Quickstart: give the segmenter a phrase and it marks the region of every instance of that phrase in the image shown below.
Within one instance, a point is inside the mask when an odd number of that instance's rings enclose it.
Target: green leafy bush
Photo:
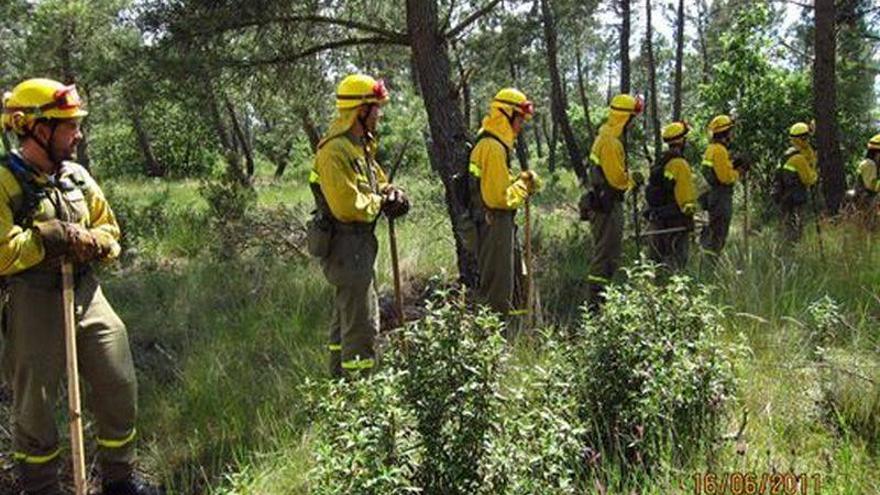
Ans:
[[[499,493],[494,487],[496,471],[485,465],[488,441],[500,421],[499,373],[504,361],[500,319],[487,312],[471,313],[457,303],[429,303],[427,317],[401,331],[389,341],[384,367],[373,376],[361,381],[342,381],[328,385],[315,399],[316,466],[310,474],[313,494],[371,493],[382,494],[397,493],[454,494]]]
[[[607,304],[599,316],[584,311],[582,322],[571,357],[582,421],[591,429],[588,434],[592,449],[618,460],[625,466],[634,464],[649,467],[665,452],[672,451],[677,459],[685,460],[716,433],[724,412],[723,406],[734,396],[735,382],[734,363],[742,347],[720,341],[722,312],[708,300],[708,289],[696,285],[687,277],[673,276],[667,285],[656,286],[654,267],[647,265],[630,270],[628,284],[609,287],[607,294]]]

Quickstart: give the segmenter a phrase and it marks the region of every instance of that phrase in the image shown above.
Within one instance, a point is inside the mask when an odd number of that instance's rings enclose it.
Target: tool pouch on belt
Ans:
[[[599,166],[592,166],[589,171],[591,190],[588,192],[584,201],[590,211],[606,214],[611,212],[616,202],[622,202],[624,198],[624,192],[616,190],[610,186],[605,178],[604,173]]]
[[[306,228],[307,251],[313,256],[320,259],[326,258],[329,255],[331,243],[334,232],[334,222],[323,194],[320,190],[320,186],[316,184],[309,184],[316,203],[316,209],[312,211],[311,218],[307,221]]]
[[[308,220],[306,225],[307,249],[310,255],[320,259],[328,256],[333,233],[333,221],[316,210],[312,212],[312,217]]]
[[[484,218],[485,212],[483,208],[480,190],[480,179],[466,172],[456,174],[453,178],[454,192],[459,203],[465,206],[455,217],[455,230],[465,250],[472,254],[476,254],[478,239],[478,223]]]

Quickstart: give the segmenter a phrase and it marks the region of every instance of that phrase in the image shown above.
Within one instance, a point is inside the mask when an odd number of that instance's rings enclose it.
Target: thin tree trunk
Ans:
[[[544,29],[544,37],[549,75],[551,83],[551,111],[554,121],[560,128],[568,153],[571,165],[582,183],[586,184],[588,178],[581,151],[573,132],[568,118],[566,98],[559,71],[557,56],[557,32],[550,0],[540,0]]]
[[[166,174],[166,169],[156,158],[152,148],[152,139],[143,123],[143,119],[140,110],[133,101],[129,105],[129,113],[142,155],[144,159],[145,168],[145,172],[148,177],[164,177]]]
[[[662,144],[659,118],[656,76],[656,66],[654,57],[653,44],[652,9],[651,0],[646,0],[645,4],[646,8],[646,35],[645,42],[648,67],[649,89],[650,93],[651,119],[651,125],[653,133],[654,143],[654,157],[659,157],[662,150]]]
[[[679,0],[676,28],[676,52],[674,82],[673,121],[681,121],[682,99],[682,80],[684,41],[684,25],[685,19],[684,0]]]
[[[576,50],[576,65],[577,81],[581,103],[583,108],[588,137],[591,144],[595,139],[595,130],[593,126],[590,109],[589,101],[585,84],[584,66],[582,62],[581,50]]]
[[[453,190],[453,176],[458,173],[467,173],[468,162],[467,129],[458,99],[450,81],[450,63],[447,44],[439,28],[437,0],[406,0],[407,28],[419,83],[428,116],[431,138],[430,158],[432,167],[440,176],[444,185],[447,210],[454,233],[458,215],[464,212],[464,207]],[[456,232],[455,239],[460,280],[469,287],[474,287],[479,279],[474,256],[465,250]]]
[[[240,168],[237,166],[234,167],[234,172],[242,183],[247,183],[253,177],[254,171],[254,164],[252,151],[240,125],[233,106],[228,97],[224,97],[224,103],[229,114],[232,123],[233,131],[233,137],[236,142],[245,156],[246,169],[245,174],[242,174]]]
[[[539,119],[543,120],[540,116],[536,116],[535,123],[532,127],[533,132],[535,140],[537,154],[538,158],[543,158],[543,153],[541,135],[541,127],[539,124]]]
[[[845,191],[845,178],[843,169],[841,152],[839,147],[836,102],[836,46],[835,31],[836,9],[835,0],[815,0],[815,57],[813,71],[814,112],[816,116],[817,126],[816,132],[817,146],[823,189],[827,207],[832,214],[837,212]]]
[[[313,153],[317,153],[318,145],[320,143],[321,135],[308,110],[302,107],[298,112],[301,122],[302,127],[309,141],[310,147]]]
[[[706,37],[706,19],[708,15],[708,8],[704,0],[699,0],[697,4],[698,8],[698,12],[696,18],[696,24],[698,39],[699,50],[701,55],[702,67],[701,82],[708,85],[711,75],[711,64],[709,63],[708,44]]]
[[[619,0],[621,20],[620,41],[620,93],[629,93],[631,89],[630,60],[629,52],[630,48],[629,44],[631,29],[631,7],[630,0]]]
[[[548,146],[549,150],[548,152],[549,156],[548,161],[548,169],[551,173],[556,171],[556,156],[558,137],[558,127],[556,121],[553,119],[551,119],[551,135]]]

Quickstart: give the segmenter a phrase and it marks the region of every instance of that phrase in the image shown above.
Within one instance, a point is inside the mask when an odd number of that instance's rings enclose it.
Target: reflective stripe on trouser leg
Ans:
[[[12,388],[13,400],[11,415],[13,427],[13,457],[17,461],[21,475],[21,485],[24,490],[36,492],[58,483],[59,438],[55,418],[57,396],[64,377],[66,360],[63,337],[63,315],[59,290],[47,290],[19,279],[8,284],[9,301],[4,311],[4,332],[3,369],[5,380]]]
[[[336,303],[339,310],[341,335],[341,365],[344,372],[353,371],[365,371],[373,368],[375,361],[374,339],[379,329],[379,321],[378,298],[372,280],[365,285],[353,285],[337,286],[336,291]]]
[[[104,480],[109,481],[124,479],[131,475],[135,459],[135,425],[137,414],[137,382],[126,327],[105,298],[101,288],[94,277],[85,277],[77,288],[77,307],[81,309],[77,340],[81,376],[88,385],[87,407],[93,413],[97,427],[98,458]]]

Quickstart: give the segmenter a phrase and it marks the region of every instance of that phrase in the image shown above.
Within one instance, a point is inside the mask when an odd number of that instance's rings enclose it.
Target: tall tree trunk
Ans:
[[[310,147],[313,153],[317,153],[318,145],[320,143],[321,135],[317,127],[308,110],[304,108],[300,108],[297,112],[300,118],[302,127],[309,141]]]
[[[471,94],[471,90],[469,82],[469,75],[459,60],[457,63],[460,83],[463,107],[463,117],[466,126],[469,126],[470,122],[472,105]]]
[[[551,132],[549,141],[548,146],[549,149],[548,154],[549,155],[548,162],[548,169],[551,173],[556,171],[556,156],[558,137],[558,128],[557,123],[555,119],[551,119]],[[546,127],[545,132],[546,134]]]
[[[631,89],[630,60],[629,50],[630,52],[631,16],[631,0],[619,0],[621,20],[620,41],[620,93],[629,93]]]
[[[676,46],[674,84],[673,121],[681,121],[682,99],[682,80],[684,41],[684,25],[685,19],[684,0],[679,0],[676,27]]]
[[[595,139],[595,130],[593,126],[590,109],[589,100],[587,93],[585,82],[584,66],[582,62],[582,55],[579,48],[576,52],[576,68],[578,89],[584,113],[588,136],[591,144]]]
[[[835,25],[837,12],[835,0],[815,0],[815,57],[813,71],[814,112],[816,119],[817,150],[820,166],[823,189],[827,208],[833,213],[837,212],[845,191],[845,179],[839,145],[836,106],[836,50]]]
[[[224,103],[227,111],[230,117],[233,129],[233,140],[238,143],[238,148],[245,154],[246,171],[243,175],[239,167],[235,166],[233,172],[242,183],[248,183],[253,176],[254,172],[254,164],[252,151],[240,124],[234,108],[228,97],[224,97]]]
[[[465,205],[460,202],[453,190],[453,176],[458,173],[467,173],[468,162],[467,129],[458,99],[450,80],[450,62],[445,38],[439,28],[437,0],[406,0],[406,12],[408,33],[419,83],[428,116],[431,138],[430,157],[432,168],[439,174],[444,185],[447,210],[454,233],[458,215],[464,212]],[[460,279],[466,286],[475,287],[478,277],[475,257],[465,250],[456,232],[455,239]]]
[[[551,112],[554,120],[561,130],[572,166],[582,184],[586,184],[588,179],[586,169],[583,162],[582,153],[572,130],[567,113],[566,97],[559,72],[557,56],[557,35],[555,21],[549,0],[540,0],[544,29],[544,37],[549,75],[551,83]]]
[[[701,82],[708,85],[711,75],[711,65],[709,61],[707,34],[706,33],[706,21],[708,14],[708,8],[704,0],[699,0],[697,4],[698,10],[696,18],[697,38],[702,64]]]
[[[543,156],[542,142],[541,137],[542,131],[541,127],[540,122],[543,118],[539,116],[535,116],[535,122],[532,128],[534,135],[536,147],[536,150],[538,158],[542,158]]]
[[[646,0],[645,4],[646,10],[646,33],[645,44],[648,66],[648,72],[651,113],[650,111],[652,129],[654,141],[654,157],[659,157],[662,150],[662,146],[659,116],[656,77],[656,67],[654,55],[653,44],[652,9],[651,0]]]
[[[525,139],[524,133],[520,133],[515,140],[515,152],[521,169],[524,170],[530,169],[528,161],[528,145]],[[511,80],[514,85],[518,87],[518,79],[515,65],[512,59],[508,59],[508,64]]]
[[[148,177],[164,177],[166,174],[166,169],[156,158],[152,148],[152,140],[150,135],[143,122],[142,114],[136,103],[132,101],[128,105],[129,109],[129,113],[132,123],[144,161],[145,167],[145,172]]]

